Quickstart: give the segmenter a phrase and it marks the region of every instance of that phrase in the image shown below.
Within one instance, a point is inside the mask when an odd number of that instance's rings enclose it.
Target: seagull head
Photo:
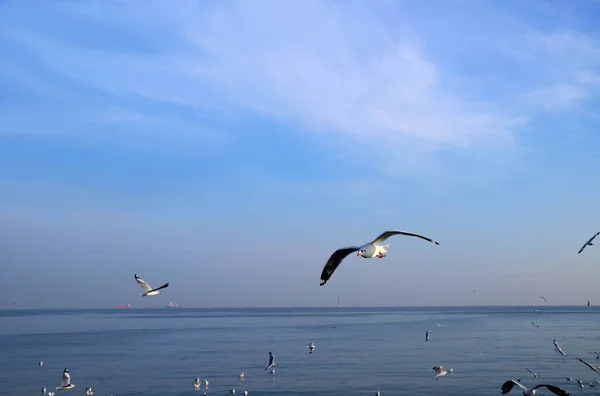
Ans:
[[[65,368],[63,372],[64,373],[68,373],[69,372],[67,368]]]

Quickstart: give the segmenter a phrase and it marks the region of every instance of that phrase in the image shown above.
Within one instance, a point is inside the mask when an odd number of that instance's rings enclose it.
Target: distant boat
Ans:
[[[169,303],[165,305],[165,308],[181,308],[181,305],[179,304],[175,304],[170,301],[169,302]]]
[[[131,307],[131,305],[129,304],[125,305],[117,305],[116,308],[119,309],[130,309]]]
[[[337,304],[337,308],[340,308],[341,307],[340,302],[339,295],[338,297]]]

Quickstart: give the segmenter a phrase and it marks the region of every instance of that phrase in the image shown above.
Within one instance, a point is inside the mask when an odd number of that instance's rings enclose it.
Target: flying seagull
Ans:
[[[444,376],[448,374],[453,374],[453,369],[451,368],[448,370],[443,370],[443,366],[436,366],[432,368],[436,373],[435,380],[438,380],[439,377]]]
[[[90,387],[86,387],[86,396],[94,396],[94,392],[92,388]]]
[[[600,234],[600,231],[599,231],[590,238],[581,248],[578,252],[579,255],[587,246],[591,246],[595,245],[591,242]]]
[[[441,324],[437,323],[439,322],[434,322],[438,327],[442,327],[445,325]]]
[[[357,256],[360,256],[364,258],[381,258],[386,257],[388,245],[383,246],[379,244],[383,242],[393,235],[403,235],[417,237],[438,245],[439,243],[429,238],[416,234],[403,231],[394,230],[392,231],[386,231],[381,234],[374,240],[361,246],[352,246],[338,249],[331,255],[324,267],[321,275],[320,286],[322,286],[327,282],[344,258],[353,253],[358,251]]]
[[[64,390],[71,389],[75,387],[75,384],[71,384],[71,379],[70,374],[67,368],[65,368],[62,375],[62,386],[60,387],[56,387],[56,390]]]
[[[475,350],[479,353],[480,357],[481,356],[483,355],[481,351],[478,349]]]
[[[588,351],[589,354],[594,354],[596,357],[596,359],[600,359],[600,352],[596,352]]]
[[[546,303],[547,301],[547,300],[544,296],[540,296],[540,298],[542,298]]]
[[[170,283],[167,283],[155,289],[151,289],[153,288],[146,282],[140,278],[139,278],[137,274],[135,274],[135,279],[140,286],[145,290],[145,293],[141,294],[140,295],[144,297],[148,296],[152,296],[156,295],[161,294],[160,290],[168,287]]]
[[[430,337],[430,333],[433,333],[431,332],[433,331],[429,330],[425,333],[425,341],[428,341]]]
[[[580,358],[577,358],[579,361],[583,363],[589,368],[599,375],[600,375],[600,372],[598,368],[592,365]]]
[[[539,377],[539,375],[530,369],[528,367],[526,370],[530,372],[534,377],[535,378]]]
[[[588,299],[587,304],[587,308],[590,308],[590,302]]]
[[[524,396],[531,396],[537,394],[536,389],[541,388],[546,388],[556,395],[561,396],[567,396],[571,395],[561,388],[556,386],[551,385],[543,384],[538,385],[530,389],[527,388],[521,384],[513,380],[511,380],[504,383],[501,388],[501,394],[503,395],[509,393],[513,388],[515,384],[521,389]]]
[[[274,356],[272,352],[269,352],[269,361],[268,365],[264,368],[265,371],[272,368],[272,367],[276,366],[276,363],[274,361]]]
[[[309,344],[305,347],[309,349],[309,354],[313,354],[312,353],[316,347],[316,344],[314,342]]]
[[[562,349],[560,345],[559,345],[555,339],[553,339],[553,342],[554,346],[559,353],[563,356],[567,356]]]

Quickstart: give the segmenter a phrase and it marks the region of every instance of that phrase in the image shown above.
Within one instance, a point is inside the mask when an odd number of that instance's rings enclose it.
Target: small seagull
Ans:
[[[209,381],[205,379],[204,382],[205,388],[207,388],[209,384]]]
[[[235,395],[236,391],[234,387],[233,389],[229,389],[230,394]]]
[[[571,376],[567,377],[566,376],[566,380],[569,382],[573,382],[573,380]]]
[[[433,322],[439,327],[443,327],[444,325],[437,323],[439,322]]]
[[[538,328],[539,328],[539,325],[538,325],[533,322],[531,322],[532,325]]]
[[[160,294],[161,294],[160,290],[168,287],[170,283],[167,283],[155,289],[151,289],[153,288],[146,282],[140,278],[139,278],[137,274],[135,274],[135,279],[145,292],[146,293],[140,294],[143,297],[150,296],[154,296]]]
[[[86,387],[86,396],[93,396],[94,394],[94,393],[91,387],[87,388],[89,387]]]
[[[41,389],[41,394],[45,394],[46,392],[46,388],[44,387],[42,388]]]
[[[75,387],[75,384],[71,384],[71,379],[70,374],[67,368],[65,368],[63,372],[62,379],[62,385],[61,387],[57,387],[56,390],[66,390],[71,389]]]
[[[481,351],[478,349],[475,350],[479,353],[480,357],[481,356],[483,355]]]
[[[588,351],[589,354],[594,354],[596,357],[596,359],[600,359],[600,352],[596,352]]]
[[[544,296],[540,296],[540,298],[542,298],[546,303],[547,301],[547,300]]]
[[[534,378],[538,378],[539,376],[539,375],[530,369],[528,368],[525,369],[530,372],[534,377]]]
[[[555,339],[553,339],[553,342],[554,346],[559,353],[563,356],[567,356],[562,349],[560,345],[559,345]]]
[[[239,379],[243,380],[245,375],[244,376],[244,372],[243,371],[240,375],[239,373]]]
[[[272,352],[269,352],[269,361],[268,365],[264,368],[265,371],[272,368],[272,367],[276,366],[276,363],[274,361],[274,356]],[[274,373],[274,370],[271,371]]]
[[[581,392],[582,390],[583,392],[584,386],[584,385],[581,379],[577,379],[577,382]]]
[[[515,384],[521,389],[524,396],[531,396],[537,394],[536,389],[541,388],[546,388],[556,395],[561,396],[570,396],[566,391],[559,387],[551,385],[543,384],[538,385],[530,389],[527,388],[521,384],[513,380],[511,380],[504,383],[501,388],[501,394],[508,394],[513,388]]]
[[[430,335],[432,332],[433,331],[429,330],[425,333],[425,341],[428,341],[430,337]]]
[[[330,256],[323,269],[320,280],[320,286],[323,286],[330,278],[345,257],[346,258],[350,254],[358,251],[357,256],[365,258],[383,258],[387,256],[387,249],[389,245],[384,246],[380,245],[390,237],[396,235],[403,235],[417,237],[432,243],[439,245],[439,243],[429,238],[416,234],[403,231],[393,230],[383,232],[374,240],[361,246],[352,246],[338,249]]]
[[[432,368],[436,373],[435,380],[438,380],[439,377],[444,376],[448,374],[453,374],[453,369],[451,368],[447,371],[443,370],[443,366],[436,366]]]
[[[248,391],[246,390],[244,390],[244,396],[248,396]]]
[[[381,396],[380,393],[380,391],[377,391],[375,395],[377,396]]]
[[[48,396],[54,396],[55,394],[55,392],[48,392]]]
[[[590,238],[581,248],[578,252],[579,255],[587,246],[591,246],[595,245],[591,242],[600,234],[600,231],[599,231]]]
[[[309,350],[309,354],[313,354],[312,353],[316,347],[316,344],[312,343],[311,343],[306,346],[306,348],[310,349]]]
[[[202,380],[198,377],[196,378],[195,379],[194,386],[194,390],[197,391],[200,389],[202,384]]]
[[[42,367],[44,363],[43,361],[39,361],[38,364],[41,368]]]
[[[598,368],[592,365],[580,358],[577,358],[579,361],[583,363],[589,368],[599,375],[600,375],[600,372]]]

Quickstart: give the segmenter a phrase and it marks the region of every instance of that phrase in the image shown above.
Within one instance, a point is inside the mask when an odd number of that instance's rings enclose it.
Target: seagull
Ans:
[[[306,348],[310,349],[309,350],[309,354],[313,354],[312,353],[316,347],[316,344],[312,343],[311,343],[306,346]]]
[[[41,389],[41,393],[43,396],[46,392],[46,388],[44,387],[42,388]]]
[[[87,388],[89,387],[86,387],[86,396],[93,396],[94,394],[94,393],[91,387]]]
[[[345,258],[350,254],[358,251],[357,256],[360,256],[364,258],[382,258],[386,257],[388,245],[383,246],[379,245],[393,235],[403,235],[417,237],[438,245],[439,243],[429,238],[416,234],[403,231],[394,230],[392,231],[386,231],[381,234],[374,240],[361,246],[352,246],[338,249],[330,256],[323,269],[320,281],[320,286],[323,286],[327,282],[344,258]]]
[[[531,322],[532,325],[538,328],[539,328],[539,325],[538,325],[533,322]]]
[[[573,382],[573,380],[571,376],[567,377],[565,377],[568,382]]]
[[[444,325],[437,323],[439,322],[433,322],[439,327],[443,327]]]
[[[587,307],[585,308],[590,308],[590,302],[588,299],[587,303]]]
[[[596,359],[600,359],[600,352],[596,352],[588,351],[589,354],[593,354],[596,355]]]
[[[579,255],[587,246],[591,246],[595,245],[591,242],[600,234],[600,231],[599,231],[590,238],[581,248],[578,252]]]
[[[530,389],[527,388],[521,384],[513,380],[511,380],[504,383],[501,388],[501,394],[508,394],[513,388],[516,384],[522,391],[524,396],[531,396],[537,394],[536,389],[545,387],[553,393],[559,396],[570,396],[566,391],[559,387],[551,385],[543,384],[538,385]]]
[[[156,295],[161,294],[160,289],[168,288],[169,284],[170,283],[167,283],[155,289],[151,289],[153,288],[146,282],[140,278],[139,278],[137,274],[135,274],[135,279],[140,286],[145,290],[145,293],[141,294],[140,295],[144,297],[148,296],[152,296]]]
[[[43,361],[39,361],[38,364],[41,368],[42,367],[44,363]]]
[[[584,385],[581,379],[577,379],[577,382],[581,392],[582,390],[583,392]]]
[[[55,394],[55,392],[48,392],[48,394],[46,395],[50,396],[54,396]]]
[[[453,374],[453,369],[451,368],[447,371],[443,370],[443,366],[437,366],[433,367],[433,369],[436,373],[435,381],[436,379],[437,381],[439,377],[444,376],[448,374]]]
[[[546,303],[547,301],[547,300],[544,296],[540,296],[540,298],[542,298]]]
[[[248,391],[246,390],[244,390],[244,396],[248,396]]]
[[[64,390],[71,389],[75,387],[75,384],[71,384],[70,380],[71,382],[70,374],[67,368],[65,368],[63,372],[62,379],[62,386],[60,387],[56,387],[56,390]]]
[[[380,391],[377,391],[376,394],[376,396],[381,396],[380,393]]]
[[[230,394],[235,395],[236,391],[234,387],[233,389],[229,389]]]
[[[432,332],[433,331],[429,330],[425,333],[425,341],[428,341],[430,337],[430,335]]]
[[[240,375],[239,373],[239,379],[243,380],[245,375],[244,376],[244,372],[243,371]]]
[[[475,350],[479,353],[480,357],[481,356],[483,355],[481,351],[478,349]]]
[[[269,362],[265,369],[264,369],[265,371],[272,368],[272,367],[276,366],[276,363],[274,361],[274,356],[272,352],[269,352]],[[272,373],[274,373],[274,370],[271,370]]]
[[[556,341],[554,338],[553,341],[554,346],[559,353],[563,356],[567,356],[564,352],[561,347]]]
[[[600,375],[600,372],[598,368],[588,363],[582,359],[581,358],[577,358],[579,361],[583,363],[592,370],[599,375]]]
[[[196,378],[195,379],[194,386],[194,390],[196,391],[200,389],[202,384],[202,380],[198,377]]]
[[[530,369],[528,367],[526,370],[530,372],[534,377],[535,378],[539,377],[539,375]]]

